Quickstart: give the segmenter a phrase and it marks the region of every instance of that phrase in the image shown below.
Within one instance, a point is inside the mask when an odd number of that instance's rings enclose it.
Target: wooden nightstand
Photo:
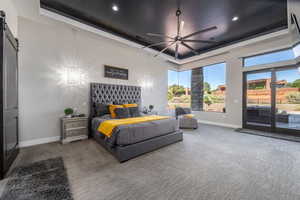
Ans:
[[[88,118],[86,117],[81,117],[67,118],[63,117],[65,118],[61,118],[61,128],[62,126],[61,133],[61,141],[63,144],[78,140],[87,139],[88,137]]]

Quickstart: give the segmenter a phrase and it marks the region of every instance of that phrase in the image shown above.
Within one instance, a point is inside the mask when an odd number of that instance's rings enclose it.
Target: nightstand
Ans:
[[[150,111],[152,112],[143,113],[146,115],[158,115],[158,111]]]
[[[62,118],[61,119],[61,141],[63,144],[78,140],[87,139],[88,137],[88,118],[86,117],[80,117],[68,118],[64,117]]]

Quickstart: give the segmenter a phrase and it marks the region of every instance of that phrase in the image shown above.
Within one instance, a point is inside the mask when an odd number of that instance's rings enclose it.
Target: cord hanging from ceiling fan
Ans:
[[[172,37],[167,35],[155,33],[147,33],[148,36],[168,39],[168,41],[163,41],[143,47],[144,48],[148,48],[163,45],[168,45],[153,57],[156,57],[175,45],[175,52],[174,56],[177,60],[179,56],[179,49],[181,45],[188,49],[196,55],[200,54],[199,53],[187,43],[217,43],[216,41],[212,40],[195,40],[189,39],[190,37],[203,33],[217,29],[217,26],[213,26],[205,29],[200,30],[185,36],[182,36],[182,34],[184,26],[185,21],[180,21],[180,16],[182,15],[181,6],[181,1],[177,0],[177,9],[175,15],[176,13],[177,21],[177,33],[175,37]]]
[[[299,34],[300,34],[300,28],[296,14],[292,13],[291,14],[291,24],[294,24]]]

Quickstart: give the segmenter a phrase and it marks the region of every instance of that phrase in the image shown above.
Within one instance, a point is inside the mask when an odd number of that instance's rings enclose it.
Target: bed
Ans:
[[[183,136],[182,132],[178,127],[178,121],[174,118],[169,118],[158,120],[150,121],[134,124],[120,125],[113,129],[113,133],[111,137],[108,137],[98,131],[98,127],[106,120],[110,120],[107,115],[105,116],[97,116],[97,104],[112,104],[110,103],[118,104],[135,103],[139,105],[141,104],[141,88],[137,86],[117,85],[97,83],[91,83],[90,113],[91,125],[91,135],[96,141],[113,155],[116,157],[119,162],[124,162],[140,155],[183,140]]]

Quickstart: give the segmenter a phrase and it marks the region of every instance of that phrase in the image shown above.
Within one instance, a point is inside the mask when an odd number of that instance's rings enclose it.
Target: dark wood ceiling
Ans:
[[[190,39],[213,39],[219,42],[214,44],[196,43],[189,43],[189,45],[198,50],[199,54],[205,52],[264,34],[287,28],[287,0],[181,0],[181,6],[182,14],[181,18],[185,23],[183,35],[187,35],[198,30],[213,26],[218,26],[217,30],[198,35]],[[41,0],[41,7],[71,18],[138,43],[144,45],[160,42],[161,38],[150,37],[145,33],[160,33],[172,36],[176,36],[177,26],[175,12],[177,8],[177,4],[176,0],[78,0]],[[184,59],[195,55],[184,47],[180,47],[179,52],[179,58]],[[117,5],[119,9],[118,13],[112,10],[112,5]],[[170,49],[165,53],[174,56],[174,49]],[[232,20],[233,16],[238,16],[240,20],[233,22]],[[163,49],[165,46],[154,47],[157,51]]]

